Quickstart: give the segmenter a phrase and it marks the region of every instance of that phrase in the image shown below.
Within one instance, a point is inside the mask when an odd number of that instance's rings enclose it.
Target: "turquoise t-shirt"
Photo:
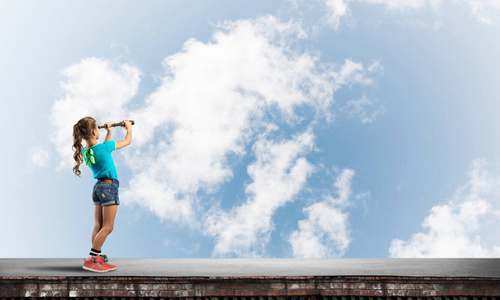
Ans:
[[[85,163],[87,162],[86,152],[91,148],[94,159],[91,163],[90,167],[93,173],[93,177],[97,179],[100,178],[113,178],[118,180],[117,174],[113,159],[110,153],[115,149],[116,145],[116,141],[108,141],[103,143],[95,145],[88,149],[84,148],[82,152],[84,157]]]

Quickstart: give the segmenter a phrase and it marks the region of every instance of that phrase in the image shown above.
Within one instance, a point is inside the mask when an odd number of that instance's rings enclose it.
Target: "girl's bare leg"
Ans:
[[[94,205],[95,209],[94,208],[95,221],[94,228],[93,230],[91,243],[93,244],[96,236],[99,231],[101,230],[103,223],[102,206],[100,205]]]
[[[114,204],[115,205],[111,205],[102,207],[103,224],[102,227],[96,235],[93,242],[92,247],[94,249],[100,251],[103,244],[106,238],[112,231],[114,226],[114,222],[117,210],[118,205]]]

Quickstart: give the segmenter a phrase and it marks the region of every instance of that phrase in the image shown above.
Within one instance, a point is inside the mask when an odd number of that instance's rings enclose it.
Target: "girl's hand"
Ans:
[[[124,127],[125,127],[127,131],[131,129],[132,127],[132,125],[130,121],[128,120],[123,120],[124,125],[125,123]]]
[[[104,124],[105,128],[108,132],[111,132],[112,130],[111,124],[113,123],[108,123],[110,122]]]

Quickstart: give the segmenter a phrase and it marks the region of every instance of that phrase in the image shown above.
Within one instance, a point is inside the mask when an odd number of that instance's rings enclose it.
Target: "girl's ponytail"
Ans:
[[[82,142],[83,139],[87,140],[91,139],[92,131],[97,125],[96,121],[91,117],[85,117],[80,120],[74,125],[73,130],[73,144],[72,148],[75,152],[74,151],[73,157],[75,161],[75,166],[73,167],[73,171],[75,175],[80,176],[81,172],[79,168],[83,161],[83,156],[82,151],[83,147]]]
[[[82,140],[81,133],[79,128],[79,124],[78,123],[74,125],[73,130],[73,135],[74,139],[72,148],[75,152],[74,151],[73,157],[75,161],[75,166],[73,167],[73,171],[75,175],[80,176],[81,172],[79,169],[80,166],[83,162],[82,148],[83,148],[82,144]]]

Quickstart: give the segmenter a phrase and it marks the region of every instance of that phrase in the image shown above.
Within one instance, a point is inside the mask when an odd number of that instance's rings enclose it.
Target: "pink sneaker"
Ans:
[[[100,256],[95,256],[89,255],[88,257],[84,259],[84,262],[83,269],[94,272],[103,273],[108,272],[109,268],[103,265],[102,262],[104,262],[104,258]]]
[[[101,255],[103,259],[101,263],[101,264],[109,269],[109,271],[117,270],[116,269],[116,265],[112,265],[108,263],[108,260],[107,255],[103,254],[99,254]]]

